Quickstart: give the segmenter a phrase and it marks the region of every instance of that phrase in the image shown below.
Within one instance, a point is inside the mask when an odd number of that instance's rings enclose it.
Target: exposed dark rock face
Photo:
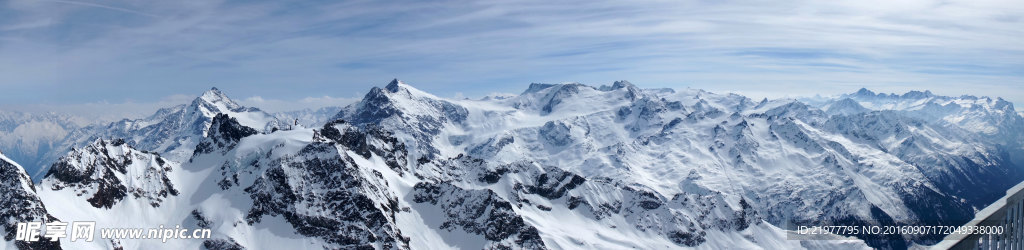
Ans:
[[[242,138],[257,134],[257,130],[239,124],[236,118],[230,117],[225,114],[219,114],[214,117],[206,138],[196,146],[194,155],[210,153],[216,149],[220,149],[226,151],[234,147]]]
[[[235,239],[211,239],[203,241],[203,248],[210,250],[245,250],[246,248],[241,245],[234,240]]]
[[[3,237],[4,241],[12,241],[16,238],[17,222],[52,222],[58,220],[49,214],[36,193],[35,187],[24,170],[19,166],[7,161],[6,157],[0,155],[0,205],[0,225],[6,233]],[[61,249],[59,242],[52,242],[42,236],[38,242],[17,241],[15,245],[22,250],[35,249]]]
[[[407,164],[408,152],[404,144],[398,141],[392,132],[378,126],[370,124],[362,128],[350,126],[343,120],[336,120],[326,124],[320,131],[321,135],[326,138],[336,142],[355,152],[365,158],[369,158],[374,154],[385,160],[388,167],[400,174],[404,173],[407,169]]]
[[[236,199],[253,203],[232,203],[232,215],[242,212],[245,218],[233,226],[245,227],[284,219],[296,232],[329,249],[408,248],[424,237],[430,243],[460,245],[448,238],[453,231],[493,249],[540,249],[564,243],[588,245],[553,228],[547,221],[573,216],[565,222],[602,228],[601,232],[620,232],[674,247],[703,247],[718,239],[757,244],[744,229],[776,230],[758,223],[855,225],[930,222],[957,225],[1024,176],[1018,168],[1020,150],[1022,119],[1007,101],[995,101],[991,107],[960,106],[964,101],[925,104],[918,110],[875,110],[879,105],[863,105],[855,98],[897,98],[867,92],[832,102],[828,109],[794,101],[763,101],[756,103],[739,95],[719,95],[693,89],[677,94],[662,90],[641,90],[624,81],[596,88],[580,84],[534,84],[520,96],[488,100],[444,100],[394,80],[385,87],[372,89],[361,102],[341,110],[335,118],[316,130],[277,130],[248,126],[263,121],[233,114],[259,111],[230,103],[215,89],[189,105],[159,111],[153,119],[112,124],[105,135],[121,134],[130,140],[102,141],[74,152],[55,164],[41,188],[74,190],[99,210],[120,206],[136,197],[157,206],[178,193],[166,175],[180,159],[155,157],[128,147],[135,145],[192,156],[196,164],[215,169],[201,184]],[[214,213],[206,202],[183,219],[200,227],[224,225],[224,213]],[[217,235],[201,244],[208,249],[239,249],[257,247],[237,236]],[[900,249],[911,243],[896,237],[866,240],[872,247]],[[402,232],[409,221],[417,222],[414,213],[441,235]],[[1009,116],[944,116],[979,107]],[[928,92],[912,92],[898,98],[936,98]],[[145,179],[127,176],[139,166],[145,167]],[[5,203],[33,202],[29,194]],[[298,135],[314,131],[311,143]],[[141,179],[148,185],[130,185]],[[19,193],[0,193],[8,198]],[[992,125],[980,132],[970,130]]]
[[[146,199],[152,206],[156,207],[160,205],[162,201],[170,196],[178,195],[178,191],[168,178],[167,173],[173,170],[172,164],[153,153],[136,150],[126,145],[123,140],[108,141],[100,139],[81,149],[74,150],[54,164],[47,173],[42,184],[47,188],[54,190],[61,190],[65,188],[72,188],[80,195],[89,195],[87,201],[96,208],[110,208],[130,195],[138,199]],[[142,171],[129,171],[129,168],[142,168]],[[141,176],[132,176],[137,173]]]
[[[192,210],[190,214],[192,218],[196,221],[196,225],[200,228],[209,228],[211,223],[207,217],[201,212],[198,210]]]
[[[563,171],[559,169],[549,168],[547,173],[540,174],[532,185],[517,185],[515,189],[523,192],[527,194],[535,194],[550,199],[558,199],[565,195],[568,190],[571,190],[581,185],[585,182],[584,178],[571,172]]]
[[[327,243],[339,248],[372,248],[377,244],[387,249],[408,249],[408,240],[396,226],[395,215],[398,211],[398,199],[386,189],[388,185],[379,172],[358,167],[352,159],[341,153],[334,143],[315,143],[307,146],[296,156],[283,159],[268,169],[249,187],[245,189],[254,202],[246,218],[250,224],[257,223],[265,216],[283,216],[301,235],[325,239]]]
[[[542,211],[550,211],[560,206],[590,216],[598,220],[627,220],[638,230],[656,233],[681,246],[697,246],[705,242],[708,230],[720,230],[739,231],[760,223],[762,219],[748,201],[740,199],[738,207],[731,207],[717,192],[706,190],[702,193],[679,193],[672,197],[666,197],[643,187],[636,187],[606,178],[588,179],[572,172],[555,167],[543,166],[528,162],[492,166],[486,161],[469,156],[461,156],[456,158],[431,162],[440,166],[442,177],[418,184],[413,195],[414,201],[419,203],[446,204],[440,200],[448,199],[451,204],[464,204],[445,207],[439,204],[444,212],[454,209],[463,214],[472,214],[472,210],[467,212],[465,206],[495,201],[506,202],[513,207],[509,212],[518,214],[517,210],[532,206]],[[507,185],[508,195],[495,193],[493,198],[478,198],[489,196],[492,189],[468,189],[459,186],[488,186]],[[449,227],[469,222],[454,215],[447,215]],[[482,226],[487,224],[476,224],[467,229]],[[481,195],[477,198],[467,197],[471,194]]]
[[[373,125],[384,127],[396,133],[402,133],[413,136],[412,140],[403,142],[419,154],[431,159],[439,152],[432,145],[434,136],[438,135],[445,126],[464,123],[469,113],[466,108],[448,101],[425,95],[417,90],[411,90],[403,83],[395,79],[382,89],[375,87],[366,94],[361,101],[340,112],[333,119],[343,119],[358,127],[366,127]]]
[[[544,114],[551,113],[555,107],[562,103],[565,99],[579,93],[581,88],[591,88],[591,87],[577,83],[572,84],[565,84],[554,87],[558,89],[550,93],[546,96],[544,98],[546,101],[541,109]]]
[[[107,124],[89,126],[71,132],[62,144],[58,145],[43,157],[42,162],[49,164],[56,161],[66,153],[74,148],[84,147],[99,138],[123,138],[128,145],[139,150],[157,151],[173,161],[186,161],[194,154],[196,144],[205,137],[212,128],[211,124],[216,115],[223,113],[230,113],[236,115],[243,115],[257,119],[256,123],[247,125],[260,131],[269,131],[273,128],[281,128],[283,123],[257,108],[242,106],[232,100],[218,89],[212,88],[196,98],[190,103],[161,109],[152,115],[142,119],[125,119]]]
[[[428,203],[432,205],[439,206],[444,213],[444,222],[440,225],[441,229],[450,231],[458,229],[473,234],[481,235],[491,242],[484,248],[491,249],[546,249],[537,229],[525,223],[522,217],[515,212],[511,203],[503,199],[491,190],[466,190],[447,183],[424,183],[416,184],[413,195],[414,201],[418,203]]]

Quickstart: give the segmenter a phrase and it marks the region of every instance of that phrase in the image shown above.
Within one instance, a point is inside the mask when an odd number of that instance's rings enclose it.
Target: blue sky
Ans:
[[[755,97],[777,97],[846,93],[865,87],[880,92],[903,92],[914,89],[949,95],[973,94],[1003,97],[1020,105],[1024,102],[1024,8],[1019,2],[982,0],[924,1],[866,0],[862,1],[345,1],[122,1],[6,0],[0,7],[0,109],[45,109],[79,113],[99,107],[112,112],[147,113],[160,106],[184,102],[214,85],[236,99],[270,110],[345,103],[396,77],[436,95],[477,97],[496,92],[519,93],[531,82],[579,82],[600,86],[623,78],[643,87],[700,88],[717,92],[734,92]]]

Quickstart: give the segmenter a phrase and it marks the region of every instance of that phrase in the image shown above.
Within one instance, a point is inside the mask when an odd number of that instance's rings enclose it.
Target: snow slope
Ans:
[[[701,90],[641,89],[624,80],[600,87],[580,84],[532,84],[521,95],[475,100],[454,100],[437,97],[396,79],[381,88],[372,88],[361,101],[344,108],[323,125],[284,128],[277,119],[254,108],[239,107],[214,88],[191,104],[165,109],[149,118],[78,130],[78,138],[96,138],[63,155],[40,183],[38,195],[50,214],[62,220],[93,220],[106,227],[132,227],[164,225],[212,229],[212,240],[127,240],[86,243],[61,241],[62,246],[78,249],[109,249],[113,248],[304,249],[372,248],[377,249],[545,249],[668,248],[819,249],[883,247],[905,248],[910,244],[926,244],[935,239],[866,241],[849,238],[836,241],[786,240],[786,232],[797,225],[961,223],[1024,178],[1019,169],[1021,118],[1010,104],[986,98],[935,96],[926,91],[899,95],[877,95],[866,90],[817,103],[788,100],[753,100],[739,95],[713,93]]]
[[[188,160],[197,144],[207,133],[214,116],[222,113],[235,118],[240,122],[248,126],[264,131],[268,131],[283,127],[286,123],[278,121],[275,117],[256,108],[241,106],[229,98],[217,88],[212,88],[201,95],[188,104],[161,109],[147,118],[132,120],[127,119],[104,125],[98,125],[90,126],[70,132],[60,145],[46,155],[43,161],[50,163],[54,162],[69,150],[86,145],[98,139],[122,139],[135,148],[159,153],[170,160],[179,162]],[[47,169],[43,168],[33,176],[40,177]]]

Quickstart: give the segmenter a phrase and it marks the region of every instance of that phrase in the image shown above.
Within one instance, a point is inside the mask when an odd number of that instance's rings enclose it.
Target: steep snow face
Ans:
[[[108,209],[127,198],[158,207],[166,198],[180,194],[169,179],[168,173],[177,167],[177,163],[168,161],[156,154],[137,150],[127,145],[125,141],[118,139],[110,141],[99,139],[84,147],[70,152],[51,167],[40,184],[44,192],[63,192],[82,197],[93,207]]]
[[[218,89],[213,88],[192,101],[190,104],[161,109],[151,116],[143,119],[118,121],[104,126],[90,126],[70,133],[60,148],[69,150],[75,147],[80,147],[100,138],[121,138],[134,148],[142,150],[157,152],[169,160],[179,162],[186,160],[192,155],[196,145],[209,131],[214,117],[218,114],[224,114],[235,119],[246,126],[263,131],[269,131],[280,127],[284,124],[271,115],[255,108],[241,106],[229,98]],[[64,153],[59,150],[53,150],[48,157],[52,163]]]
[[[211,150],[198,150],[185,168],[208,172],[205,177],[193,179],[199,181],[198,185],[210,187],[189,199],[198,206],[193,213],[209,222],[219,241],[234,242],[244,247],[257,249],[272,246],[263,243],[276,241],[282,246],[295,243],[297,237],[315,248],[352,248],[409,249],[409,238],[404,235],[396,216],[400,213],[398,193],[393,190],[385,174],[392,176],[401,173],[389,167],[404,167],[406,159],[403,147],[388,132],[356,129],[344,123],[337,122],[326,125],[315,133],[309,129],[285,131],[241,137],[236,144],[210,144]],[[217,130],[209,136],[228,137],[229,130]],[[378,163],[363,157],[375,158],[388,157]],[[261,228],[279,228],[268,232],[260,232]],[[237,221],[242,223],[217,223],[222,221]],[[220,206],[225,202],[233,205]]]
[[[420,211],[438,211],[443,214],[438,221],[427,221],[428,225],[450,232],[467,232],[478,235],[480,243],[493,244],[508,242],[529,246],[538,233],[542,241],[539,245],[557,248],[677,248],[681,246],[699,246],[710,241],[740,245],[751,243],[747,240],[724,236],[731,233],[746,234],[742,232],[752,228],[767,228],[745,200],[741,200],[735,208],[730,207],[716,191],[704,190],[664,197],[646,187],[604,178],[590,179],[555,167],[543,166],[528,161],[498,165],[467,156],[427,163],[420,171],[442,173],[414,186],[413,207]],[[464,248],[480,248],[480,245],[468,245]],[[497,228],[498,230],[482,230],[482,228]]]
[[[433,137],[464,122],[468,113],[466,108],[412,87],[394,78],[384,89],[375,87],[359,102],[349,106],[342,110],[335,118],[344,120],[357,125],[366,125],[371,124],[395,131],[409,146],[417,149],[416,154],[431,158],[438,153],[437,147],[433,146]]]
[[[970,218],[974,209],[986,205],[1012,183],[1022,180],[1016,158],[1022,151],[997,141],[989,134],[938,118],[913,114],[913,110],[880,110],[851,96],[812,105],[793,100],[764,100],[755,102],[743,96],[694,90],[640,89],[623,80],[600,88],[581,84],[533,84],[520,95],[470,100],[449,100],[428,94],[396,79],[383,88],[373,88],[362,101],[345,108],[323,126],[274,130],[258,120],[257,111],[233,105],[215,89],[191,104],[163,110],[150,118],[110,125],[111,132],[96,133],[93,138],[111,134],[126,136],[125,143],[100,140],[69,154],[52,170],[74,178],[48,175],[39,193],[44,204],[60,204],[50,212],[61,219],[94,221],[106,227],[135,227],[160,224],[213,229],[214,239],[160,242],[133,240],[82,243],[60,242],[77,249],[220,248],[274,249],[278,248],[473,249],[527,248],[532,249],[671,248],[867,248],[862,241],[787,241],[784,226],[802,225],[942,222],[950,225]],[[868,242],[873,246],[903,248],[905,241]],[[142,144],[153,147],[168,159],[134,149]],[[142,190],[141,195],[117,195],[120,188]],[[936,98],[923,91],[906,98]],[[996,125],[996,134],[1013,132]]]
[[[201,112],[201,117],[210,119],[219,114],[224,114],[237,119],[242,125],[266,131],[276,127],[280,127],[281,123],[276,120],[273,116],[254,107],[245,107],[238,104],[229,98],[215,87],[210,90],[205,92],[192,103],[190,110]],[[209,126],[208,122],[203,134],[205,136]]]
[[[443,222],[436,226],[438,230],[450,232],[459,231],[475,236],[484,245],[472,246],[482,249],[518,248],[531,249],[544,249],[545,245],[537,228],[530,225],[515,211],[510,203],[499,196],[493,191],[488,189],[472,190],[466,190],[448,183],[418,183],[413,190],[414,202],[425,204],[440,212]],[[472,247],[467,244],[462,247]]]
[[[178,216],[175,211],[183,209],[180,205],[181,179],[176,177],[182,171],[178,163],[163,158],[155,153],[134,149],[121,139],[106,140],[98,139],[83,147],[73,150],[62,157],[50,168],[38,186],[41,199],[48,206],[50,213],[66,222],[77,221],[95,221],[98,228],[138,228],[142,226],[179,225],[182,217],[169,217]],[[141,248],[133,242],[122,242],[118,240],[103,240],[70,242],[68,238],[62,238],[60,244],[65,247],[75,249],[98,249]],[[158,246],[149,246],[144,248],[154,248]],[[174,218],[176,222],[165,218]]]
[[[416,175],[430,176],[446,167],[429,168],[424,163],[465,154],[495,164],[511,164],[525,160],[582,174],[584,178],[605,178],[647,190],[663,198],[685,193],[710,193],[722,200],[721,206],[735,211],[742,209],[741,200],[775,226],[787,223],[865,223],[881,221],[958,223],[969,218],[974,209],[985,205],[1022,177],[1009,153],[1013,148],[999,147],[988,134],[906,112],[877,115],[870,108],[887,107],[859,102],[856,95],[828,102],[825,111],[794,100],[754,101],[739,95],[721,95],[698,90],[639,90],[623,80],[610,86],[594,87],[578,84],[533,84],[519,96],[478,100],[447,100],[422,93],[396,80],[384,91],[375,88],[363,103],[348,108],[364,112],[341,112],[338,117],[351,121],[402,120],[404,129],[398,129],[398,134],[410,134],[403,142],[423,146],[440,157],[417,158]],[[936,98],[928,92],[915,92],[896,99],[905,100],[889,106],[907,109],[928,106],[922,99]],[[441,110],[464,110],[467,114],[456,119],[440,119],[450,114]],[[993,102],[991,107],[1017,113],[1011,107]],[[434,119],[406,119],[410,114],[426,114]],[[968,188],[983,182],[992,189]],[[443,108],[435,103],[446,103],[456,106]],[[962,112],[988,112],[981,109],[969,109]],[[995,132],[1019,133],[998,128]],[[404,89],[409,95],[392,94]],[[369,107],[386,107],[376,112]]]
[[[0,208],[0,233],[3,237],[3,241],[0,245],[5,249],[60,249],[58,242],[40,241],[30,243],[23,241],[15,241],[16,224],[20,222],[50,222],[58,220],[48,213],[43,203],[37,195],[35,187],[31,180],[22,167],[0,153],[0,204],[4,204]]]
[[[383,174],[371,168],[361,167],[338,147],[328,143],[315,143],[303,148],[295,158],[290,157],[270,167],[244,190],[254,202],[246,215],[246,221],[251,225],[273,216],[284,216],[300,235],[322,239],[327,245],[348,248],[361,248],[402,249],[408,248],[408,241],[398,227],[395,214],[399,212],[398,199],[394,193],[389,192],[386,180],[379,177]]]
[[[213,120],[207,136],[201,139],[190,155],[200,158],[194,162],[189,159],[180,163],[163,158],[155,153],[134,149],[122,140],[98,140],[65,156],[53,167],[40,184],[41,198],[47,204],[60,204],[51,212],[59,218],[71,221],[95,221],[101,228],[132,228],[180,225],[184,228],[216,228],[220,225],[230,226],[225,232],[216,232],[217,238],[208,240],[173,240],[163,243],[159,240],[99,240],[92,242],[72,242],[62,238],[62,246],[78,249],[157,249],[170,248],[189,249],[246,246],[256,245],[274,249],[309,243],[302,240],[290,240],[300,236],[280,218],[264,218],[269,222],[258,227],[234,228],[232,224],[245,225],[245,217],[223,218],[221,212],[234,212],[243,217],[254,202],[248,200],[242,201],[248,194],[228,192],[218,187],[217,178],[223,176],[214,170],[240,159],[229,156],[240,150],[251,159],[256,160],[256,151],[277,149],[285,154],[257,154],[261,157],[279,157],[296,153],[298,144],[307,145],[312,134],[307,131],[278,131],[274,137],[258,134],[255,129],[240,125],[238,119],[219,113]],[[222,236],[229,232],[255,237],[234,239]],[[267,227],[281,227],[267,232]],[[272,237],[281,235],[284,229],[283,239]],[[216,160],[210,159],[209,155],[217,155]],[[244,211],[232,207],[246,207]],[[283,144],[291,145],[286,151]],[[291,138],[304,138],[301,142]],[[233,230],[253,230],[242,232]]]
[[[747,202],[742,200],[732,209],[716,191],[705,190],[666,198],[641,186],[633,186],[609,179],[590,180],[559,168],[524,162],[513,164],[494,164],[466,155],[449,159],[413,160],[396,134],[377,126],[358,127],[346,122],[336,121],[315,130],[297,130],[253,135],[240,139],[237,145],[222,147],[214,143],[215,150],[199,151],[184,168],[207,173],[194,185],[208,188],[190,197],[180,197],[196,205],[189,215],[199,224],[213,227],[215,239],[208,241],[210,245],[235,245],[252,249],[268,248],[274,244],[302,244],[318,248],[439,249],[570,248],[647,247],[676,248],[682,246],[782,246],[799,249],[800,241],[786,241],[782,230],[762,222]],[[847,241],[850,247],[865,247]]]

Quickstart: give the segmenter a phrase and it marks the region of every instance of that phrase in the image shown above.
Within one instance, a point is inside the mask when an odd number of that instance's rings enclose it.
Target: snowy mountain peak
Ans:
[[[929,90],[921,91],[914,90],[901,94],[897,94],[893,93],[872,95],[873,92],[862,89],[854,94],[846,94],[827,102],[825,106],[830,103],[852,99],[864,107],[873,110],[901,110],[940,109],[948,111],[955,110],[965,111],[978,110],[983,110],[989,112],[1005,113],[1014,111],[1012,103],[998,97],[994,99],[986,96],[980,96],[964,95],[956,97],[936,95]]]
[[[952,224],[990,202],[1009,185],[1024,178],[1013,155],[1021,155],[1020,144],[999,145],[1024,140],[999,133],[1021,131],[1023,119],[1002,99],[940,97],[928,91],[912,91],[905,94],[878,94],[866,89],[813,104],[789,99],[755,101],[737,94],[720,94],[694,89],[676,91],[640,89],[625,80],[598,87],[576,83],[530,85],[521,95],[501,99],[457,100],[438,98],[395,79],[368,92],[360,102],[347,106],[321,128],[266,130],[262,111],[228,108],[231,99],[215,88],[197,98],[195,109],[183,104],[141,120],[128,120],[103,128],[106,132],[72,136],[85,142],[56,165],[38,187],[40,200],[52,205],[49,212],[63,219],[94,220],[109,225],[155,225],[172,223],[213,229],[214,240],[167,243],[187,249],[215,246],[277,249],[301,244],[313,248],[443,249],[540,248],[626,249],[707,248],[798,248],[806,242],[787,240],[781,225],[888,222],[912,224],[930,220]],[[151,249],[148,241],[123,241],[128,249]],[[869,242],[875,247],[901,248],[902,241],[890,242]],[[0,201],[8,193],[0,181]],[[174,158],[174,152],[188,152],[185,158]],[[124,138],[124,142],[95,138]],[[81,206],[60,206],[75,201]]]
[[[94,207],[108,209],[130,196],[141,200],[153,207],[158,207],[169,195],[173,196],[179,194],[168,179],[167,173],[172,171],[174,164],[154,153],[137,150],[129,146],[121,139],[106,140],[98,139],[85,147],[73,150],[56,162],[49,170],[41,183],[44,192],[53,192],[69,189],[79,196],[87,197],[87,201]]]
[[[371,89],[371,93],[368,93],[367,96],[372,95],[377,95],[384,94],[390,96],[401,96],[400,99],[442,99],[427,92],[418,89],[396,78],[391,81],[382,89],[375,87]],[[381,93],[373,93],[375,90],[382,91]]]
[[[1011,103],[999,98],[965,95],[957,97],[936,95],[930,91],[909,91],[903,94],[877,94],[863,88],[857,92],[822,101],[808,100],[808,103],[815,103],[815,106],[827,111],[829,115],[840,114],[846,115],[874,111],[895,111],[906,112],[907,116],[935,123],[953,125],[969,131],[981,132],[984,136],[992,138],[1009,145],[1019,144],[1018,140],[1024,137],[1018,131],[1024,128],[1024,120],[1019,116],[1013,115],[1016,111]]]
[[[217,115],[222,113],[235,118],[243,125],[264,131],[269,131],[276,127],[286,123],[278,121],[275,117],[255,107],[246,107],[239,104],[215,87],[213,87],[194,100],[190,106],[185,110],[190,113],[190,117],[195,117],[203,120],[207,122],[211,121]],[[203,135],[205,136],[207,127],[205,126]]]
[[[394,93],[399,91],[401,85],[405,85],[408,86],[405,83],[396,78],[395,78],[385,86],[385,90],[386,89],[391,92]]]
[[[521,94],[525,95],[531,93],[535,93],[540,91],[554,86],[558,84],[537,83],[531,83],[527,89]]]
[[[857,91],[853,93],[841,95],[839,99],[848,97],[856,99],[872,98],[883,99],[897,99],[914,100],[925,99],[934,97],[938,97],[928,90],[923,91],[913,90],[907,92],[903,94],[891,93],[877,93],[872,91],[865,88],[862,88]]]
[[[859,96],[874,96],[877,94],[865,88],[861,88],[856,92],[852,95]]]
[[[169,160],[179,162],[187,161],[194,154],[195,146],[206,136],[215,117],[219,114],[224,114],[233,118],[242,125],[264,132],[285,128],[284,125],[289,123],[282,122],[273,116],[256,108],[245,107],[235,102],[217,88],[212,88],[189,103],[162,109],[150,116],[142,119],[124,120],[107,124],[91,126],[74,131],[67,136],[67,140],[46,155],[44,161],[48,164],[57,161],[68,150],[90,144],[97,138],[122,138],[132,147],[137,149],[158,152]],[[35,176],[45,172],[44,168],[39,170]]]
[[[838,114],[845,115],[856,114],[858,113],[869,112],[870,110],[862,106],[856,101],[850,98],[844,98],[836,102],[828,105],[825,109],[827,114],[834,115]]]
[[[998,110],[1009,111],[1015,111],[1013,104],[1013,103],[1007,101],[1001,98],[997,98],[993,106],[994,108]]]
[[[618,80],[620,81],[615,81],[612,86],[617,89],[620,88],[631,87],[635,87],[633,84],[626,80]]]
[[[915,91],[910,91],[900,96],[903,98],[908,99],[922,99],[931,97],[935,96],[931,93],[932,92],[927,90],[923,92],[914,90]]]
[[[624,80],[615,81],[611,86],[602,86],[598,89],[602,91],[609,91],[626,90],[625,94],[628,99],[633,100],[637,99],[641,94],[641,90],[634,85],[628,81]]]
[[[209,90],[205,91],[200,97],[196,98],[193,102],[193,106],[207,106],[205,107],[213,106],[218,108],[218,110],[228,111],[228,110],[237,112],[241,111],[246,108],[240,105],[231,99],[225,94],[215,87],[214,87]]]

